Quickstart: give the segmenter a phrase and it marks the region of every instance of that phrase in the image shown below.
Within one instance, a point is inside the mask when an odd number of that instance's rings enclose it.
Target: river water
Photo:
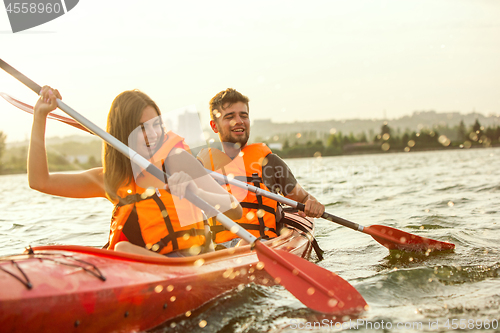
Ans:
[[[350,331],[356,328],[362,332],[431,332],[480,331],[500,331],[500,188],[500,148],[367,155],[286,160],[301,184],[326,205],[330,213],[366,226],[376,224],[386,225],[429,238],[455,243],[456,249],[452,252],[423,255],[390,252],[367,235],[323,220],[317,220],[316,236],[325,253],[325,259],[316,264],[335,272],[348,281],[361,293],[370,306],[369,311],[356,318],[337,318],[319,315],[307,309],[281,286],[267,287],[251,285],[240,291],[235,291],[210,303],[190,317],[168,323],[153,332],[313,332]],[[29,189],[25,175],[0,176],[0,255],[19,253],[28,245],[57,244],[73,244],[99,247],[106,243],[112,206],[103,199],[71,199],[48,196]],[[208,325],[201,329],[198,324],[205,319]]]

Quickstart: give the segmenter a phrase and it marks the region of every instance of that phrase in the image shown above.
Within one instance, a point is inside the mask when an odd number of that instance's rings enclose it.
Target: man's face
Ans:
[[[221,142],[239,143],[242,149],[249,139],[250,129],[249,111],[246,104],[242,102],[237,102],[228,107],[228,103],[224,104],[222,110],[219,110],[221,116],[214,115],[215,120],[210,121],[211,127],[215,133],[218,133]]]

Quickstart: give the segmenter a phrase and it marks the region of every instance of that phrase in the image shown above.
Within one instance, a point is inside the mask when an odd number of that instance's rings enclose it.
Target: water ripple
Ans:
[[[497,319],[500,306],[500,253],[498,213],[500,209],[500,173],[498,166],[499,148],[489,149],[462,150],[373,155],[328,157],[320,159],[292,159],[287,162],[301,184],[323,203],[331,213],[366,226],[376,224],[386,225],[425,237],[452,242],[457,246],[455,250],[442,253],[434,252],[429,255],[388,250],[367,235],[324,220],[317,220],[317,240],[325,252],[325,259],[317,264],[338,274],[353,285],[365,298],[371,308],[361,318],[371,323],[390,322],[426,322],[438,320],[441,324],[452,318]],[[19,253],[28,245],[73,244],[101,247],[107,241],[112,206],[104,199],[78,200],[48,196],[29,189],[25,175],[0,176],[1,209],[0,232],[0,255]],[[325,318],[336,322],[350,319],[324,317],[307,309],[282,287],[267,287],[248,285],[211,302],[187,318],[179,318],[152,332],[295,332],[290,320],[315,322]],[[208,326],[202,329],[198,326],[201,320],[207,320]],[[358,332],[372,332],[377,331],[364,328]],[[422,329],[409,329],[408,332],[422,332]],[[332,332],[327,329],[321,329],[316,332]]]

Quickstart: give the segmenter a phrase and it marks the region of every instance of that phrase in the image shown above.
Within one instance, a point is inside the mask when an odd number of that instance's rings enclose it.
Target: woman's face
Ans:
[[[151,106],[147,106],[143,111],[142,115],[140,119],[140,125],[142,130],[137,130],[137,140],[138,144],[136,149],[139,154],[145,157],[152,157],[155,151],[156,145],[159,144],[162,139],[162,126],[161,117],[157,113],[156,109]]]

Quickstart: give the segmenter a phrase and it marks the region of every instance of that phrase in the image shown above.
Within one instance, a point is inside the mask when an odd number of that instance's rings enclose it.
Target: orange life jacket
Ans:
[[[108,249],[113,250],[122,232],[132,244],[142,246],[159,253],[164,254],[177,250],[189,249],[194,246],[203,246],[205,242],[205,231],[201,211],[185,199],[174,198],[170,193],[163,189],[154,189],[150,184],[164,187],[164,183],[155,179],[148,173],[144,172],[136,177],[137,181],[131,180],[129,184],[120,187],[117,192],[119,199],[115,204],[111,222],[111,228]],[[166,158],[172,149],[180,149],[174,147],[180,143],[186,150],[190,149],[184,143],[182,138],[172,132],[167,132],[161,148],[156,152],[151,160],[156,166],[162,168]],[[137,183],[142,185],[147,184],[148,188],[140,187]],[[182,216],[182,226],[179,220],[179,216]],[[186,221],[191,222],[188,226]]]
[[[234,179],[242,181],[263,189],[268,190],[262,179],[262,167],[266,157],[272,152],[264,143],[257,143],[244,146],[238,156],[232,160],[224,153],[219,150],[211,148],[201,150],[197,157],[201,161],[205,168],[210,169]],[[227,184],[222,184],[225,189],[232,194],[239,201],[243,211],[243,215],[241,219],[234,221],[256,237],[261,237],[265,239],[271,238],[277,236],[276,225],[276,215],[277,203],[276,201],[239,188],[235,186]],[[212,222],[211,230],[216,243],[222,243],[238,237],[238,236],[227,230],[219,223]]]

